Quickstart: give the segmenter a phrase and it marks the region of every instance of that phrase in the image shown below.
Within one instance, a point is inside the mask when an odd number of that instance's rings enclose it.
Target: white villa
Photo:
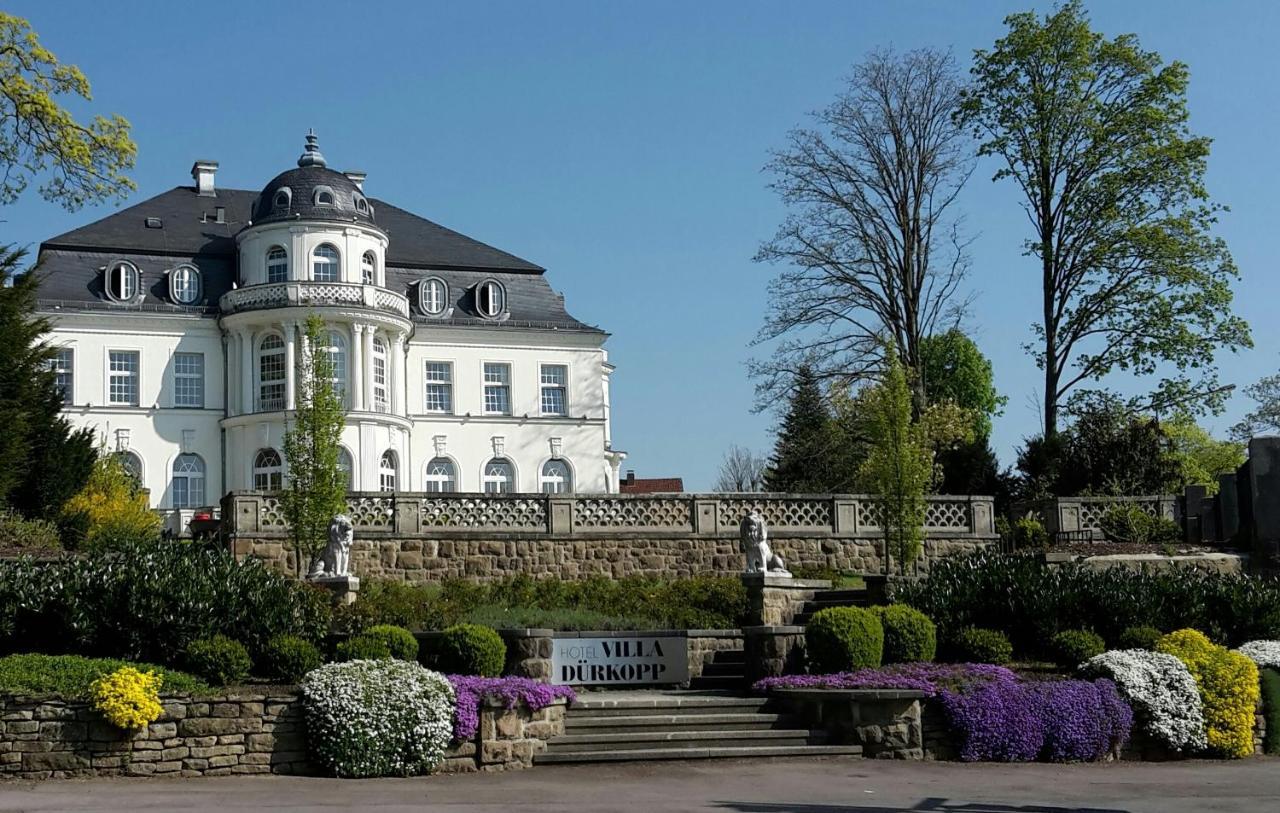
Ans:
[[[192,186],[180,186],[40,245],[40,309],[51,321],[66,414],[75,425],[92,426],[140,477],[157,509],[191,509],[216,503],[226,490],[279,489],[288,466],[280,451],[293,400],[301,324],[312,311],[324,318],[347,409],[342,455],[354,491],[617,492],[623,452],[613,450],[610,432],[610,375],[604,331],[572,318],[538,266],[364,194],[364,173],[329,170],[312,134],[296,166],[255,191],[216,188],[216,161],[196,161]]]

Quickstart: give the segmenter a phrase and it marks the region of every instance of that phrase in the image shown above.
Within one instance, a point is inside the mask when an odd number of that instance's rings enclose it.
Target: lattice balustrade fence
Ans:
[[[574,526],[581,528],[647,528],[671,530],[691,530],[691,502],[687,499],[663,497],[645,498],[577,497],[574,502]]]
[[[532,530],[543,531],[547,529],[546,500],[540,497],[464,497],[431,496],[421,499],[421,521],[425,531],[433,527],[443,528]]]

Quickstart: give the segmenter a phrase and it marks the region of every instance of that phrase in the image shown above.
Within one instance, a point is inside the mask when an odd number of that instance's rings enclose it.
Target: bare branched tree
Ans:
[[[854,69],[847,86],[832,105],[813,115],[816,127],[791,131],[787,148],[775,153],[765,169],[775,177],[771,185],[791,211],[773,239],[763,244],[755,260],[788,265],[771,284],[770,310],[756,343],[779,340],[771,360],[752,363],[761,406],[766,405],[789,387],[795,370],[807,363],[821,379],[852,383],[879,373],[887,338],[908,370],[920,370],[920,342],[949,317],[957,318],[966,307],[957,290],[969,266],[959,220],[949,210],[974,167],[968,136],[955,121],[962,90],[953,58],[946,52],[921,50],[904,53],[878,51]],[[925,405],[924,381],[915,375],[913,398],[917,412]]]
[[[737,493],[758,492],[763,490],[764,473],[768,462],[765,457],[735,444],[724,455],[714,490],[723,493]]]

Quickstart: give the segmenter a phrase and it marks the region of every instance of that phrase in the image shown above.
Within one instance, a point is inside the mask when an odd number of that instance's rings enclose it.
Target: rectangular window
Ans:
[[[61,397],[63,403],[69,405],[73,403],[74,365],[74,351],[70,348],[59,348],[51,362],[51,367],[55,374],[55,385]]]
[[[204,408],[204,355],[200,353],[176,353],[174,357],[174,407],[185,407]]]
[[[484,389],[483,398],[485,414],[511,415],[510,383],[511,375],[510,365],[505,363],[485,363],[483,367]]]
[[[452,414],[453,410],[452,395],[452,365],[447,362],[437,362],[427,361],[425,365],[424,373],[425,381],[425,393],[424,408],[425,412],[436,413]]]
[[[540,367],[541,409],[542,415],[567,415],[566,401],[568,372],[566,365],[549,365],[545,364]]]
[[[110,350],[109,355],[109,395],[108,400],[109,404],[139,406],[139,352]]]

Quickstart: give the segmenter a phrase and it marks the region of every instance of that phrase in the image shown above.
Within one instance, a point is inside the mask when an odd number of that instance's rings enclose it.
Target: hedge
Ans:
[[[91,658],[74,655],[17,654],[0,658],[0,693],[22,695],[57,694],[70,699],[87,699],[91,684],[99,678],[129,666],[158,674],[162,678],[161,693],[206,694],[211,688],[193,675],[151,664],[104,658]]]
[[[856,607],[831,607],[819,611],[812,616],[805,628],[806,649],[810,673],[836,673],[880,666],[883,658],[885,637],[883,627],[876,614],[867,609]]]
[[[884,636],[883,662],[887,664],[898,663],[927,662],[935,660],[937,646],[936,627],[928,617],[919,611],[904,605],[870,607],[882,624]]]

